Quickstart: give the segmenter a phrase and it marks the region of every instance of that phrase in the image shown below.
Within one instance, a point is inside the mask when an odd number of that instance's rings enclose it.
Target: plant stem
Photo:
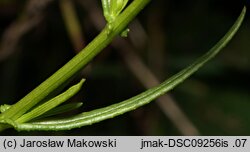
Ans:
[[[126,112],[134,110],[144,105],[149,103],[153,100],[162,95],[168,91],[171,90],[190,76],[221,51],[228,43],[233,37],[236,33],[241,25],[245,15],[246,11],[246,7],[244,7],[240,15],[234,24],[230,29],[219,42],[215,45],[206,53],[199,58],[189,66],[157,86],[147,90],[144,92],[124,101],[102,108],[93,110],[88,112],[84,112],[80,114],[70,117],[66,118],[47,121],[38,121],[36,122],[15,124],[15,129],[20,131],[23,130],[27,131],[34,130],[52,130],[56,131],[61,130],[67,130],[93,124],[104,120],[109,119],[122,114]]]
[[[151,0],[134,0],[114,22],[112,32],[110,32],[106,26],[102,31],[97,37],[78,54],[67,63],[50,77],[42,83],[36,88],[15,104],[9,109],[5,112],[0,115],[0,120],[9,119],[16,120],[25,113],[42,100],[52,92],[70,79],[70,78],[78,73],[88,63],[104,48],[112,41],[114,37],[122,32],[132,20]]]

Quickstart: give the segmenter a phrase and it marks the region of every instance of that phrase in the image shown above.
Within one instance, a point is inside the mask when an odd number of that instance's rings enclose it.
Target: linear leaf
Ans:
[[[48,111],[42,115],[36,118],[36,120],[39,119],[53,116],[67,112],[77,109],[83,105],[83,103],[81,102],[78,102],[74,103],[70,103],[66,104],[56,107],[55,108]]]
[[[48,101],[40,105],[31,111],[23,115],[18,119],[15,122],[15,123],[19,123],[26,122],[35,118],[51,110],[56,107],[62,103],[66,101],[78,92],[80,89],[85,80],[86,79],[82,79],[79,83],[69,88],[69,89],[55,97]]]

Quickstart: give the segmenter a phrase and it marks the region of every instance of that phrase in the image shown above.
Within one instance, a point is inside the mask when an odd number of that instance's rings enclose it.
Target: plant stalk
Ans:
[[[83,67],[84,67],[112,41],[114,37],[120,34],[134,18],[151,0],[134,0],[117,18],[114,23],[112,31],[106,26],[96,38],[91,42],[78,54],[67,63],[51,76],[32,91],[20,100],[5,112],[0,115],[0,120],[10,119],[14,121],[24,114],[47,96],[56,89],[62,85],[66,82],[72,77],[81,71]],[[4,125],[0,124],[0,131],[7,127]]]

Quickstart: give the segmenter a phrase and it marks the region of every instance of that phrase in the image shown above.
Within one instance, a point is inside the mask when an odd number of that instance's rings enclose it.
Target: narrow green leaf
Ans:
[[[148,90],[136,96],[122,102],[115,104],[102,108],[88,112],[85,112],[75,116],[63,119],[57,120],[48,121],[44,121],[29,123],[22,123],[15,126],[17,130],[65,130],[74,128],[78,128],[86,125],[90,125],[122,114],[129,111],[133,110],[146,104],[155,99],[161,95],[172,89],[186,79],[192,74],[196,71],[217,54],[220,50],[226,46],[226,45],[232,38],[238,30],[244,18],[246,11],[246,7],[244,7],[241,14],[235,23],[227,33],[212,49],[202,56],[192,64],[158,86]]]
[[[49,110],[53,110],[53,108],[54,108],[62,103],[66,101],[78,92],[80,89],[85,80],[86,79],[82,79],[79,83],[71,87],[67,90],[59,95],[44,103],[40,105],[31,111],[23,115],[18,119],[14,122],[17,123],[21,123],[26,122],[35,118],[49,111]]]
[[[81,102],[78,102],[74,103],[70,103],[56,107],[55,108],[48,111],[42,115],[36,118],[37,119],[45,118],[48,117],[53,116],[67,112],[77,109],[83,105],[83,103]]]

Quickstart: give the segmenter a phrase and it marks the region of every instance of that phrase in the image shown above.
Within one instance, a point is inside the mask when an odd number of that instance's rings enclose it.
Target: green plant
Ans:
[[[31,92],[15,104],[11,106],[7,105],[2,105],[0,108],[1,112],[0,119],[0,130],[2,130],[13,127],[17,130],[66,130],[96,123],[116,116],[135,109],[148,103],[163,94],[172,89],[190,76],[218,53],[233,37],[239,28],[244,18],[246,8],[244,7],[241,14],[233,26],[221,40],[209,51],[189,66],[161,84],[138,95],[122,102],[88,112],[84,112],[75,116],[63,119],[58,119],[47,121],[42,119],[47,116],[54,116],[59,113],[74,109],[79,107],[82,103],[73,104],[69,104],[62,106],[58,106],[67,100],[79,91],[84,81],[84,79],[64,92],[52,98],[49,98],[57,93],[60,88],[66,84],[88,63],[105,47],[112,41],[114,37],[122,33],[129,23],[151,0],[134,0],[131,4],[122,11],[128,1],[120,4],[118,10],[115,10],[115,16],[111,19],[109,18],[113,13],[109,11],[112,3],[107,6],[106,3],[111,1],[103,1],[104,3],[104,14],[108,24],[96,38],[77,55],[59,70]]]

